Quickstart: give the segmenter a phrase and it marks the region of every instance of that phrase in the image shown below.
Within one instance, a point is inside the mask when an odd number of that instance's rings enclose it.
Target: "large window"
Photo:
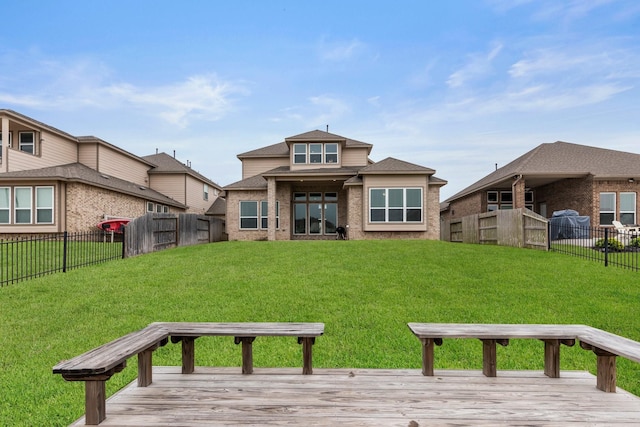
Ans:
[[[247,230],[268,229],[268,201],[240,201],[240,229]],[[279,228],[279,202],[276,201],[276,228]]]
[[[53,224],[53,211],[54,213],[53,205],[54,201],[53,194],[53,187],[36,187],[36,223],[41,224]]]
[[[636,224],[636,192],[620,192],[620,223],[627,225],[632,224]]]
[[[308,144],[294,144],[293,147],[294,154],[293,155],[293,160],[294,164],[334,164],[338,163],[338,143],[310,143]]]
[[[369,202],[370,222],[422,222],[422,215],[423,205],[421,188],[371,188],[370,193]]]
[[[7,187],[0,187],[0,224],[9,224],[11,219],[10,214],[11,188]]]
[[[293,197],[294,203],[294,234],[301,235],[307,234],[312,235],[335,234],[338,220],[338,196],[337,192],[296,192]]]
[[[34,154],[35,152],[34,148],[35,146],[35,132],[19,132],[19,150],[27,153]]]
[[[608,192],[600,193],[600,212],[599,219],[600,225],[611,225],[613,220],[615,220],[616,204],[616,193]]]

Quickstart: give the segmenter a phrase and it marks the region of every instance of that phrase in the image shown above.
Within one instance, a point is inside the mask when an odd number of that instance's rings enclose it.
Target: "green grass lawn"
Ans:
[[[174,249],[61,273],[0,288],[0,419],[3,425],[68,425],[84,413],[84,382],[67,382],[50,372],[53,365],[155,321],[274,321],[325,322],[325,336],[317,339],[314,351],[314,367],[420,368],[421,356],[420,343],[408,330],[406,322],[559,323],[583,323],[640,341],[638,273],[551,252],[426,241],[227,242]],[[292,338],[257,339],[254,345],[254,366],[301,366],[300,346]],[[482,368],[481,342],[476,340],[447,340],[436,351],[436,368]],[[543,369],[543,344],[529,340],[513,340],[508,347],[498,347],[498,369]],[[241,351],[231,338],[202,338],[196,341],[196,365],[241,367]],[[562,347],[561,368],[595,371],[595,355],[578,347]],[[640,396],[640,365],[618,359],[618,385]],[[154,353],[154,365],[180,365],[180,346],[169,344]],[[109,395],[137,376],[135,358],[124,371],[106,383]]]

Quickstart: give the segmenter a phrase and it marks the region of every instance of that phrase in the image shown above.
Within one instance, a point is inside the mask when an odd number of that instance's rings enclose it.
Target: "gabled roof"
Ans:
[[[99,138],[94,136],[80,136],[78,137],[74,137],[79,144],[96,144],[108,147],[119,153],[136,160],[149,166],[153,166],[154,165],[142,157],[138,156],[123,149]]]
[[[218,197],[206,212],[206,215],[226,215],[226,201],[223,197]]]
[[[492,187],[511,179],[515,176],[522,175],[528,183],[538,180],[542,183],[544,179],[550,180],[591,175],[596,179],[617,179],[640,178],[640,154],[636,154],[558,141],[554,143],[542,144],[495,171],[446,200],[448,202],[470,194],[474,192]]]
[[[345,147],[353,148],[358,147],[366,148],[370,152],[373,145],[331,133],[318,130],[312,131],[285,138],[284,142],[271,145],[258,149],[236,155],[240,159],[254,157],[289,157],[290,153],[289,144],[296,142],[312,142],[316,141],[329,142],[341,142],[345,144]]]
[[[59,135],[73,140],[77,140],[76,137],[56,128],[22,114],[12,110],[8,109],[0,109],[0,115],[4,115],[11,116],[14,120],[22,122],[37,128],[46,129],[51,132]]]
[[[79,163],[72,163],[64,165],[20,171],[10,172],[0,174],[0,182],[9,180],[14,181],[21,181],[40,179],[75,182],[79,182],[113,191],[180,208],[186,208],[186,206],[152,189],[99,172],[84,165]]]
[[[215,187],[221,189],[219,185],[194,170],[166,153],[161,153],[145,156],[143,158],[151,163],[155,167],[147,172],[150,174],[186,174],[198,179]]]

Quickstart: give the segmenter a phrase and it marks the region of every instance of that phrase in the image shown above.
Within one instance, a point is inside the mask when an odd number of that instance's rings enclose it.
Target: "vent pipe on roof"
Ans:
[[[173,156],[174,160],[176,156],[176,152],[174,149],[173,151]]]
[[[157,147],[156,149],[156,154],[158,154],[158,150],[159,151]]]
[[[496,172],[498,168],[498,164],[496,163],[495,163],[495,168]]]
[[[329,126],[327,123],[326,127],[326,131],[328,134],[329,130]]]

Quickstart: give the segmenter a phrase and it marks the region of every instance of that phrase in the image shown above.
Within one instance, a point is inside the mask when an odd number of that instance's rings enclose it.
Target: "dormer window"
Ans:
[[[34,132],[19,132],[19,150],[30,154],[34,154],[34,146],[35,136]]]
[[[338,143],[310,143],[308,144],[293,144],[293,164],[338,164]]]

